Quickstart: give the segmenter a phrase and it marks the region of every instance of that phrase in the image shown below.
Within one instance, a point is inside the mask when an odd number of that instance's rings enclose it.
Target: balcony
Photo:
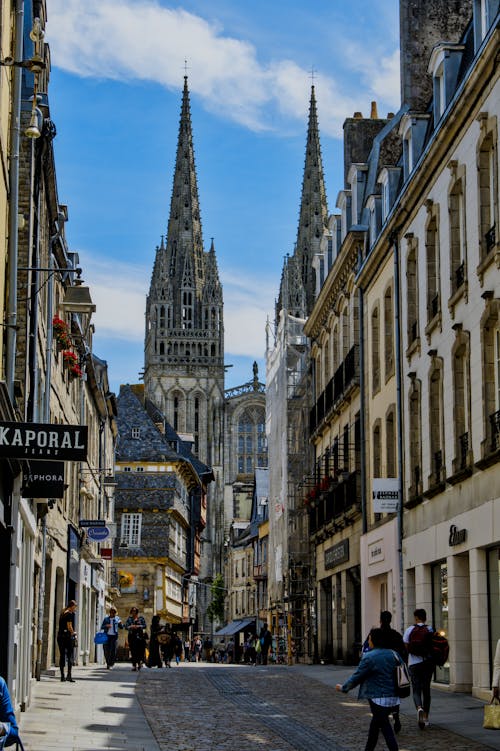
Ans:
[[[355,344],[347,354],[344,360],[338,368],[324,390],[319,397],[315,405],[310,412],[309,420],[310,434],[313,434],[328,415],[331,409],[337,408],[350,390],[359,383],[359,346]]]
[[[327,492],[321,493],[311,505],[310,510],[310,534],[314,535],[322,529],[331,525],[336,530],[344,527],[351,523],[351,518],[346,517],[347,512],[356,511],[360,508],[361,500],[361,485],[360,472],[357,470],[351,473],[343,473],[346,478],[342,481],[335,481]]]

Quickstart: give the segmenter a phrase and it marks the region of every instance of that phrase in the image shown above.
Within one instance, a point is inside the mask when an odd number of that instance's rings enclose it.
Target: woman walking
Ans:
[[[380,730],[383,734],[389,751],[398,751],[399,747],[389,718],[392,713],[397,711],[400,701],[395,680],[395,668],[400,659],[396,653],[389,649],[383,648],[385,636],[381,628],[375,628],[370,631],[369,638],[370,651],[364,654],[356,670],[345,683],[336,685],[336,690],[346,693],[356,686],[360,686],[358,698],[368,698],[372,716],[365,751],[375,751]]]
[[[72,676],[73,657],[76,642],[75,619],[75,613],[77,608],[77,604],[75,600],[70,600],[66,608],[64,608],[60,615],[58,628],[57,639],[60,655],[59,668],[60,666],[61,681],[75,682]],[[67,674],[65,678],[64,670],[67,663]]]
[[[139,609],[135,607],[130,609],[130,614],[125,624],[125,628],[128,632],[128,642],[131,655],[132,671],[140,670],[144,662],[146,643],[147,638],[146,629],[146,623],[144,617],[139,615]]]
[[[160,645],[158,639],[159,634],[163,632],[163,629],[160,623],[160,615],[153,615],[151,623],[149,649],[149,656],[147,666],[151,668],[155,667],[162,668],[163,664],[160,652]]]

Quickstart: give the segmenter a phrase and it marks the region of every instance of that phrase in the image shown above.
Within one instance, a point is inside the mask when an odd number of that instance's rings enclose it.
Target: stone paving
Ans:
[[[273,751],[358,751],[365,746],[370,715],[366,702],[357,702],[355,691],[347,695],[334,692],[334,683],[343,681],[352,669],[329,666],[284,666],[254,667],[189,663],[167,669],[132,672],[129,665],[119,664],[110,672],[96,665],[75,668],[76,684],[62,684],[54,677],[45,676],[33,686],[32,702],[27,712],[21,714],[20,727],[26,751]],[[407,699],[401,709],[402,730],[399,736],[400,751],[486,751],[500,748],[500,731],[482,731],[482,703],[468,696],[436,691],[436,723],[423,732],[418,730],[412,705]],[[381,737],[376,751],[387,748]],[[441,716],[445,717],[446,727],[437,725]],[[458,727],[462,734],[450,731]]]

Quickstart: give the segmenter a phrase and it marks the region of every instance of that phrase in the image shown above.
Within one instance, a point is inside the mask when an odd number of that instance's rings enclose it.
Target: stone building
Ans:
[[[190,581],[196,582],[200,571],[200,538],[206,523],[207,485],[212,477],[207,467],[191,454],[190,448],[166,422],[154,405],[146,400],[142,386],[121,386],[118,401],[118,416],[119,436],[116,453],[116,479],[115,506],[117,533],[114,545],[113,565],[115,570],[115,579],[121,595],[117,603],[123,618],[133,606],[137,606],[148,621],[156,613],[174,629],[197,630],[199,626],[195,587],[190,587]]]
[[[304,653],[313,653],[312,631],[308,631],[306,644],[305,624],[309,622],[311,576],[313,569],[307,538],[307,516],[303,507],[305,477],[312,473],[311,453],[308,442],[309,388],[308,347],[303,329],[304,323],[312,308],[317,286],[317,276],[314,263],[327,230],[328,215],[322,163],[315,92],[313,85],[311,91],[305,161],[295,253],[285,260],[277,303],[274,331],[268,331],[266,354],[266,412],[269,455],[269,546],[268,573],[269,625],[278,639],[289,639],[289,624],[293,623],[293,638]]]
[[[304,331],[312,338],[317,402],[312,413],[311,434],[322,476],[330,477],[331,467],[340,464],[328,433],[351,409],[354,422],[354,460],[360,471],[360,519],[356,518],[357,490],[343,496],[348,502],[340,527],[354,511],[352,527],[339,530],[336,501],[341,478],[317,487],[311,500],[311,539],[317,543],[317,527],[340,537],[344,545],[324,550],[324,561],[339,571],[350,564],[343,557],[357,556],[361,581],[360,599],[363,634],[378,618],[379,609],[391,609],[400,628],[411,623],[414,607],[426,607],[429,621],[446,632],[451,646],[449,663],[435,671],[435,680],[457,690],[487,697],[490,684],[494,646],[499,637],[498,434],[497,370],[498,228],[499,195],[498,130],[499,82],[498,78],[499,2],[456,3],[448,0],[429,3],[400,2],[402,104],[399,112],[383,121],[356,117],[346,123],[345,143],[351,127],[360,132],[359,148],[345,148],[345,188],[337,202],[342,214],[329,220],[333,237],[341,241],[318,292]],[[333,415],[332,394],[347,371],[336,371],[329,387],[328,366],[356,330],[359,348],[359,384],[349,391],[346,406]],[[342,574],[326,612],[343,624]],[[342,321],[343,300],[349,303]],[[323,573],[316,555],[318,577]],[[350,247],[353,261],[346,264]]]
[[[1,65],[2,86],[1,133],[4,154],[10,155],[4,165],[9,177],[8,220],[6,229],[5,203],[0,197],[3,234],[7,238],[8,277],[1,273],[3,314],[0,407],[4,437],[0,471],[2,511],[0,521],[1,557],[6,576],[2,577],[0,596],[3,615],[0,637],[7,647],[0,654],[0,670],[7,678],[16,709],[25,709],[30,702],[31,680],[58,660],[56,637],[58,613],[69,597],[79,602],[77,630],[80,638],[77,660],[94,660],[95,621],[102,615],[108,591],[108,564],[100,555],[99,544],[83,531],[81,519],[112,521],[112,480],[116,426],[116,405],[109,387],[106,362],[96,357],[92,350],[91,313],[96,309],[80,275],[78,255],[69,249],[65,229],[69,211],[59,200],[53,144],[56,130],[50,116],[49,96],[50,52],[44,41],[46,6],[43,0],[1,4],[2,59],[22,61],[24,66]],[[5,445],[10,434],[22,436],[23,446]],[[6,122],[7,112],[12,126],[7,138]],[[5,247],[0,261],[5,265]]]

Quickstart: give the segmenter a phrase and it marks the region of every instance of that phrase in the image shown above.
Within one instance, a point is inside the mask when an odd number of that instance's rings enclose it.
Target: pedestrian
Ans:
[[[493,669],[492,686],[493,698],[500,698],[500,639],[499,639],[496,646],[496,649],[494,658]]]
[[[7,685],[4,679],[0,676],[0,748],[11,746],[19,741],[19,732],[16,719]]]
[[[268,661],[268,656],[269,650],[272,645],[272,635],[268,628],[267,624],[264,624],[261,629],[259,636],[261,647],[261,659],[263,665],[267,665]]]
[[[382,611],[380,615],[380,628],[383,633],[384,648],[391,649],[398,653],[404,662],[408,663],[408,653],[401,633],[391,627],[392,615],[389,611]],[[394,729],[395,733],[399,733],[401,729],[401,725],[398,705],[393,715],[394,721]]]
[[[356,686],[360,685],[358,697],[368,699],[372,716],[365,751],[374,751],[377,745],[379,732],[382,732],[389,751],[398,751],[399,747],[389,717],[400,703],[397,690],[395,673],[396,661],[401,659],[391,650],[383,647],[384,641],[384,634],[380,628],[373,628],[368,636],[370,650],[364,654],[356,670],[345,683],[336,685],[336,690],[346,693]]]
[[[116,608],[110,606],[109,615],[104,618],[100,629],[107,634],[107,642],[103,643],[103,648],[107,669],[111,669],[114,665],[116,661],[117,650],[118,632],[119,629],[123,629],[123,624],[120,618],[117,614]]]
[[[213,643],[211,639],[207,636],[203,642],[203,659],[207,662],[213,662]]]
[[[171,661],[173,657],[173,638],[166,625],[157,637],[157,638],[160,643],[160,648],[161,656],[165,665],[165,667],[170,668],[171,666]]]
[[[59,664],[61,677],[61,681],[75,682],[72,676],[72,670],[74,654],[74,650],[76,645],[75,615],[77,604],[75,600],[70,600],[68,604],[60,614],[57,636],[57,640],[60,656]],[[67,674],[65,678],[64,669],[67,664]]]
[[[217,661],[221,663],[224,663],[226,659],[226,647],[224,638],[223,637],[217,645]]]
[[[194,642],[194,657],[196,662],[197,662],[201,661],[202,657],[202,653],[203,643],[201,638],[199,634],[195,639]]]
[[[155,614],[152,618],[150,629],[149,649],[149,653],[147,665],[150,668],[162,668],[163,666],[162,658],[160,652],[160,645],[158,638],[163,631],[160,621],[161,620],[159,615]]]
[[[179,666],[183,650],[183,644],[181,639],[175,632],[173,637],[174,645],[174,652],[176,664]]]
[[[426,622],[427,617],[425,609],[417,608],[414,612],[415,623],[407,628],[403,636],[403,640],[408,650],[408,664],[412,688],[413,701],[417,710],[417,719],[418,727],[422,730],[429,726],[429,716],[431,701],[431,693],[430,689],[432,677],[434,672],[434,663],[430,658],[430,636],[432,629]]]
[[[144,617],[139,615],[139,611],[137,607],[130,608],[130,614],[125,623],[125,628],[128,632],[128,643],[131,655],[132,669],[134,671],[140,670],[144,663],[147,638],[146,623]]]
[[[189,662],[190,657],[191,643],[188,637],[184,641],[184,660],[185,662]]]
[[[226,648],[227,662],[229,663],[233,663],[234,661],[234,656],[235,646],[234,639],[230,638]]]

